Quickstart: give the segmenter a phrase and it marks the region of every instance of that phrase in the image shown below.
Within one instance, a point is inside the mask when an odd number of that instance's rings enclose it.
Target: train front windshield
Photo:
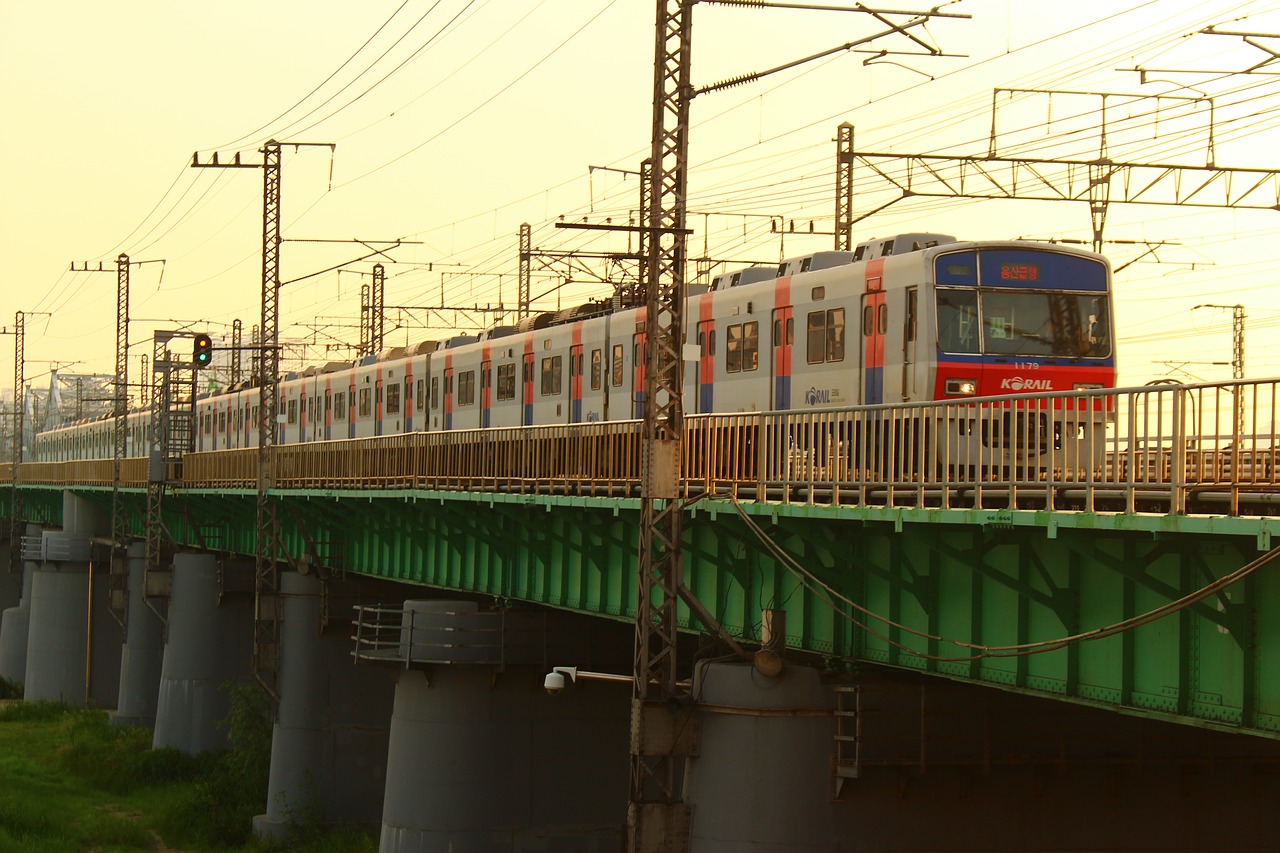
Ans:
[[[1039,357],[1106,358],[1112,355],[1111,329],[1105,265],[1092,259],[1035,250],[994,249],[942,255],[936,260],[937,290],[938,347],[943,353]]]

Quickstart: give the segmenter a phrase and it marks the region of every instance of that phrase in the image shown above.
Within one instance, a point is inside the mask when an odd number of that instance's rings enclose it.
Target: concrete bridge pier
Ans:
[[[831,758],[835,731],[831,691],[822,684],[818,671],[808,667],[786,666],[777,677],[764,676],[748,663],[703,663],[696,669],[693,692],[699,707],[699,734],[697,755],[686,760],[685,799],[693,811],[688,853],[743,853],[773,851],[800,853],[834,850],[838,835],[831,803]]]
[[[394,687],[393,674],[383,667],[353,666],[351,655],[351,607],[335,603],[343,595],[339,584],[331,582],[329,594],[331,622],[322,633],[323,585],[317,577],[290,571],[281,576],[283,594],[278,708],[273,733],[266,813],[254,818],[254,830],[259,836],[285,840],[297,824],[314,821],[343,825],[376,825],[380,819]]]
[[[253,607],[252,595],[227,590],[240,590],[252,587],[252,562],[228,559],[221,562],[211,553],[182,552],[174,556],[172,588],[168,611],[168,630],[162,661],[153,740],[153,748],[173,747],[189,754],[229,747],[227,733],[218,726],[230,709],[231,697],[224,687],[227,683],[252,683],[251,662]]]
[[[120,662],[119,700],[111,721],[117,724],[154,728],[164,646],[164,625],[158,615],[147,604],[144,597],[145,563],[145,543],[139,542],[130,545],[126,555],[128,594],[125,636]],[[163,607],[163,603],[153,602],[153,606]]]
[[[579,680],[557,696],[548,696],[543,686],[548,642],[556,643],[559,630],[555,622],[519,624],[519,614],[480,610],[475,603],[454,601],[407,601],[398,654],[402,661],[392,717],[380,849],[384,853],[519,853],[554,850],[611,853],[619,849],[628,791],[629,684]]]
[[[31,579],[25,698],[114,707],[118,697],[121,630],[109,611],[105,566],[94,566],[90,561],[90,540],[105,529],[103,514],[97,507],[70,493],[63,493],[63,528],[43,531],[41,546],[43,559]]]
[[[31,600],[32,577],[38,566],[36,562],[24,560],[21,578],[8,575],[6,568],[0,568],[4,574],[0,581],[6,588],[7,595],[17,595],[19,591],[16,580],[21,580],[20,596],[14,606],[7,607],[0,616],[0,677],[19,683],[25,683]],[[41,532],[39,525],[27,524],[26,536],[39,537]],[[10,548],[21,548],[21,542],[10,543]]]

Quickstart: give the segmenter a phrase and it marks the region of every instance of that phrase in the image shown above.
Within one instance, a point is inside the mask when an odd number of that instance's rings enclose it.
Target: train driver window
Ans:
[[[602,353],[600,349],[593,349],[591,355],[590,390],[600,390],[602,382]]]
[[[938,332],[938,346],[941,351],[952,353],[979,353],[977,294],[975,290],[967,289],[945,289],[939,288],[936,293]]]
[[[623,354],[624,352],[622,344],[615,344],[613,348],[611,376],[612,386],[617,387],[622,385],[624,372],[623,367]]]

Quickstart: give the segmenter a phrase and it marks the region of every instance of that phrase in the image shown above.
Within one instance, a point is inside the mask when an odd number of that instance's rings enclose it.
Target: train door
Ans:
[[[903,362],[901,394],[903,400],[918,400],[918,389],[916,372],[917,352],[918,305],[918,287],[910,287],[905,292],[905,302],[903,336]]]
[[[632,417],[636,419],[643,419],[645,415],[646,373],[648,359],[647,354],[647,335],[645,331],[645,325],[637,323],[638,330],[633,339],[633,408]]]
[[[715,335],[714,320],[704,320],[698,323],[697,340],[699,351],[699,359],[697,371],[696,411],[700,413],[713,412],[714,400],[714,377]],[[710,304],[708,299],[704,304]]]
[[[888,315],[882,283],[883,259],[875,259],[867,264],[865,290],[862,300],[863,370],[863,403],[869,405],[884,403],[884,347]]]
[[[583,347],[580,341],[581,337],[581,324],[577,324],[573,335],[579,340],[571,346],[569,362],[570,379],[569,383],[570,393],[569,423],[581,423],[583,403],[582,399],[583,387]]]
[[[452,430],[454,368],[447,362],[444,372],[443,385],[443,401],[442,430]]]
[[[535,359],[532,350],[532,335],[528,335],[523,362],[522,383],[523,387],[522,394],[522,417],[521,424],[525,426],[533,425],[534,377],[534,365]]]
[[[492,369],[490,348],[487,344],[483,350],[480,372],[480,427],[488,429],[491,424],[491,373]]]
[[[772,321],[773,337],[771,352],[771,374],[773,378],[771,390],[770,409],[775,410],[787,410],[791,408],[791,392],[792,354],[794,342],[794,325],[793,310],[791,306],[774,308]]]

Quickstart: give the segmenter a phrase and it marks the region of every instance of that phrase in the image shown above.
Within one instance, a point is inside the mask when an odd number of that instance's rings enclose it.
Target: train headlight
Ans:
[[[1103,385],[1096,383],[1074,383],[1072,387],[1072,391],[1085,391],[1102,390]]]
[[[977,381],[974,379],[964,379],[954,378],[946,380],[944,388],[946,394],[952,396],[974,396],[977,391]]]

